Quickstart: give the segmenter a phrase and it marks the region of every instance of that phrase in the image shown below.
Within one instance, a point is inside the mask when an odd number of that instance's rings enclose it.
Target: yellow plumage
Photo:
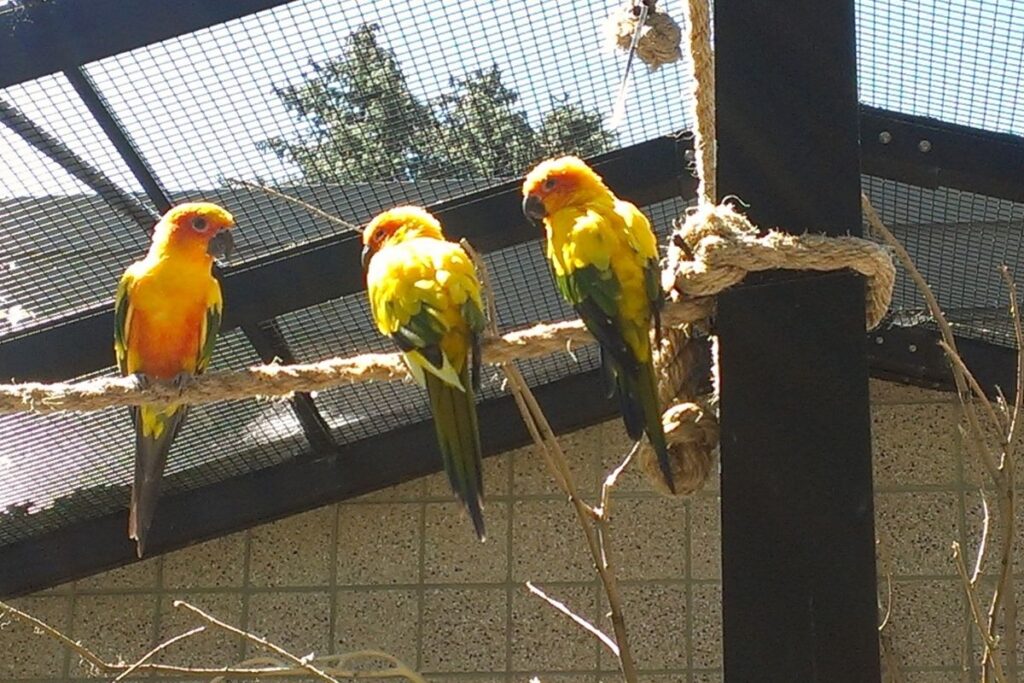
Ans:
[[[479,338],[484,326],[483,307],[479,283],[472,260],[458,244],[446,241],[435,218],[419,207],[399,207],[378,215],[364,231],[364,264],[367,268],[367,290],[371,311],[379,331],[397,343],[415,380],[427,389],[442,456],[453,491],[466,506],[479,537],[483,539],[481,457],[474,394],[479,378]]]
[[[114,351],[121,374],[137,374],[165,380],[185,377],[203,372],[209,363],[219,328],[223,305],[220,287],[211,272],[213,257],[210,251],[211,242],[221,244],[226,237],[220,233],[234,226],[232,216],[221,207],[208,203],[186,203],[170,209],[157,224],[147,256],[127,268],[119,283],[115,297]],[[136,459],[129,522],[129,535],[137,541],[137,554],[142,555],[159,493],[160,481],[169,449],[186,416],[187,406],[174,405],[158,408],[143,405],[131,411],[136,433]]]
[[[542,222],[546,235],[546,252],[559,291],[575,309],[601,346],[603,363],[618,394],[626,428],[631,437],[638,440],[646,432],[658,457],[670,488],[672,484],[652,362],[650,331],[652,319],[659,327],[659,312],[665,298],[658,283],[658,245],[647,217],[631,203],[618,199],[591,168],[574,156],[544,161],[528,174],[523,184],[523,209],[528,217]]]

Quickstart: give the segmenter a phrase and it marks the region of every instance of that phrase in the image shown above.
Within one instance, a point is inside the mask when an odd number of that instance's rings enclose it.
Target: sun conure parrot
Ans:
[[[523,187],[523,211],[528,218],[542,222],[546,233],[546,252],[559,292],[574,308],[599,343],[603,364],[613,392],[618,394],[625,427],[631,439],[639,440],[646,431],[669,487],[674,491],[653,365],[650,331],[652,319],[660,336],[660,313],[665,297],[659,284],[658,245],[647,218],[634,204],[618,199],[586,163],[575,157],[567,156],[542,162],[527,175]]]
[[[362,259],[371,311],[379,331],[397,344],[414,379],[426,388],[445,470],[454,494],[464,504],[479,539],[484,540],[482,465],[480,441],[474,394],[480,387],[480,336],[486,325],[479,283],[473,261],[459,245],[445,240],[439,221],[422,208],[402,205],[377,215],[364,229]]]
[[[118,367],[123,375],[138,374],[144,384],[152,379],[171,380],[183,385],[208,366],[221,322],[222,300],[220,286],[212,274],[213,259],[231,254],[233,239],[229,230],[235,225],[231,214],[213,203],[186,203],[171,208],[156,225],[147,255],[130,266],[122,276],[116,292],[114,346]],[[129,409],[136,432],[135,465],[128,528],[129,536],[136,541],[138,557],[143,555],[147,533],[152,522],[168,452],[186,416],[188,405],[174,405],[159,409],[144,405]]]

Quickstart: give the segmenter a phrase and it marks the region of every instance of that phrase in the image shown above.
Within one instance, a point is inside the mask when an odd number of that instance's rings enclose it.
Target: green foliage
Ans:
[[[519,95],[502,83],[501,72],[495,67],[451,80],[451,90],[432,103],[422,102],[413,95],[394,53],[378,43],[378,25],[366,24],[351,33],[341,57],[314,66],[314,74],[300,85],[274,90],[288,109],[309,127],[309,132],[296,140],[272,138],[261,143],[261,147],[297,164],[307,178],[321,182],[397,181],[431,178],[489,178],[518,176],[543,157],[566,153],[588,156],[606,150],[614,136],[602,127],[600,115],[571,103],[559,103],[547,114],[538,129],[533,129],[524,111],[515,109]]]

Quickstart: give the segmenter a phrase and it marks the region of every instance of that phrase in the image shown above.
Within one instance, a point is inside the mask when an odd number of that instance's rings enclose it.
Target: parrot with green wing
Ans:
[[[546,235],[546,253],[559,292],[573,306],[600,346],[602,361],[612,391],[617,394],[626,431],[637,442],[646,432],[669,488],[675,490],[669,461],[654,370],[650,332],[653,320],[656,336],[660,336],[660,313],[665,298],[659,283],[658,246],[648,218],[633,204],[616,197],[595,171],[579,158],[567,156],[542,162],[524,178],[522,210],[529,219],[543,223]]]
[[[233,216],[221,207],[211,203],[197,202],[178,205],[167,211],[155,227],[147,255],[126,269],[116,290],[114,348],[121,375],[137,374],[144,385],[151,379],[172,380],[182,385],[205,370],[209,364],[220,325],[223,305],[220,285],[211,272],[214,259],[229,255],[234,245],[230,230],[234,225]],[[152,523],[169,450],[186,417],[188,405],[173,404],[165,407],[141,406],[129,408],[136,434],[135,465],[129,516],[129,537],[135,540],[138,557],[143,556],[148,531]]]
[[[377,329],[397,345],[415,381],[426,389],[444,466],[452,491],[466,509],[479,540],[484,541],[482,458],[475,399],[480,383],[480,339],[486,325],[480,288],[474,264],[462,247],[446,240],[437,219],[421,207],[400,206],[377,215],[364,229],[362,258],[370,307]]]

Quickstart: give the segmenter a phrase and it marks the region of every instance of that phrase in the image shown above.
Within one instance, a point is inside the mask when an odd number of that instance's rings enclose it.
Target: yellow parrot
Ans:
[[[574,308],[599,343],[602,360],[612,391],[618,394],[623,419],[630,438],[638,441],[646,431],[670,490],[675,488],[669,463],[653,365],[650,329],[654,320],[656,335],[660,337],[660,312],[665,298],[659,284],[658,244],[647,217],[632,203],[618,199],[586,163],[572,155],[540,162],[526,177],[523,187],[523,213],[530,219],[542,222],[546,233],[546,252],[559,292]]]
[[[459,245],[445,240],[439,221],[422,208],[404,205],[377,215],[364,229],[362,260],[367,279],[367,291],[372,315],[380,332],[395,342],[415,380],[426,388],[446,474],[454,493],[466,508],[478,538],[484,540],[482,460],[474,392],[480,389],[480,336],[486,324],[477,274],[472,260]]]
[[[172,380],[184,385],[208,366],[221,322],[222,298],[219,284],[212,274],[213,259],[231,254],[234,244],[230,230],[234,225],[233,216],[213,203],[186,203],[171,208],[156,225],[147,255],[127,268],[120,281],[116,293],[114,346],[117,363],[122,375],[138,374],[144,385],[149,379]],[[144,405],[129,409],[136,432],[135,465],[128,528],[129,536],[136,541],[137,555],[142,557],[159,495],[162,475],[170,447],[186,416],[188,405],[174,405],[159,409]]]

